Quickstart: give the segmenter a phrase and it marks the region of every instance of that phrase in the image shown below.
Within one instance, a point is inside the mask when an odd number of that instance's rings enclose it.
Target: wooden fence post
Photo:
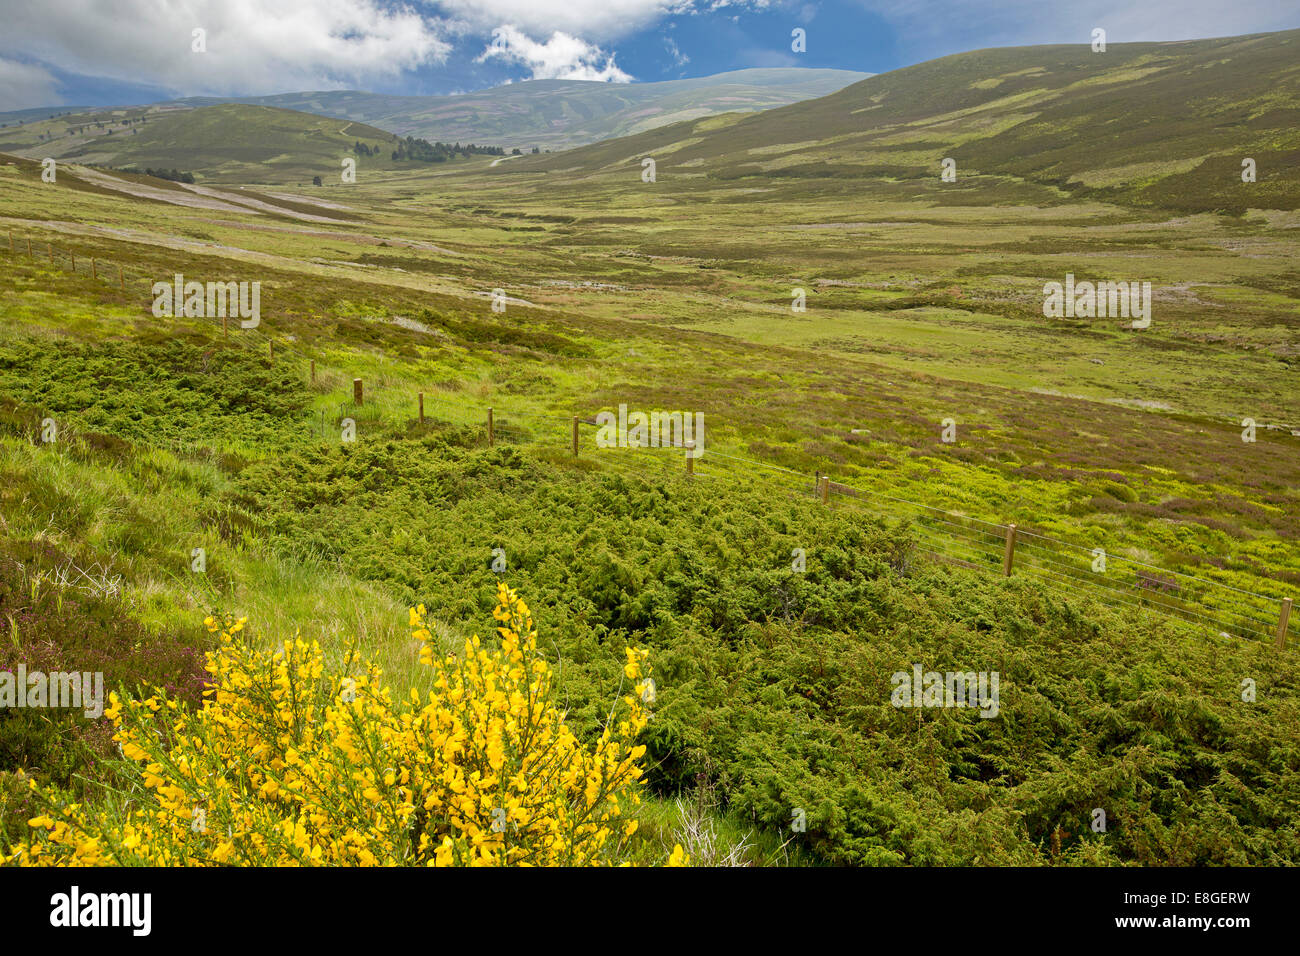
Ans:
[[[1282,602],[1275,646],[1278,650],[1285,649],[1288,624],[1291,609],[1293,602],[1293,598],[1283,598]]]
[[[494,411],[492,407],[488,407],[487,412],[487,434],[489,447],[493,447],[494,443]]]
[[[125,290],[124,279],[124,273],[122,267],[119,267],[119,281],[120,287],[123,291]]]
[[[425,425],[424,396],[424,392],[419,392],[418,397],[419,421],[421,425]]]
[[[92,268],[92,278],[97,280],[97,269],[95,259],[92,257],[90,261]]]
[[[9,252],[12,254],[14,251],[13,241],[12,230],[8,230],[9,242]]]
[[[222,319],[223,323],[223,335],[228,336],[228,317],[223,315]]]
[[[693,477],[694,472],[693,465],[694,459],[691,453],[695,447],[695,443],[692,439],[684,442],[685,452],[686,474],[689,477]]]
[[[829,476],[820,476],[818,479],[818,493],[822,504],[829,504],[829,487],[830,481]]]
[[[1004,576],[1009,577],[1012,572],[1017,531],[1017,525],[1012,523],[1007,525],[1004,564]]]
[[[75,274],[76,270],[76,265],[75,254],[70,254],[72,270]]]
[[[572,450],[575,457],[579,454],[579,418],[575,414],[572,421]]]
[[[363,403],[363,386],[361,378],[354,378],[353,383],[354,404],[360,407]]]
[[[310,360],[310,381],[314,384],[316,380],[316,369],[314,360]]]
[[[32,250],[30,237],[27,237],[26,241],[27,243],[27,253],[30,258],[32,255]]]
[[[268,354],[269,360],[271,365],[274,365],[274,357],[273,342],[268,339]]]

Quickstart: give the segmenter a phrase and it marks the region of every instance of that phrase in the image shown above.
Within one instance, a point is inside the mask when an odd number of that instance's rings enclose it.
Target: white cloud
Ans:
[[[66,71],[193,93],[231,94],[353,85],[443,60],[451,48],[437,33],[437,21],[427,21],[410,8],[394,7],[379,0],[279,0],[272,4],[249,0],[114,0],[8,0],[0,53],[22,53]],[[191,52],[193,29],[206,29],[206,53]]]
[[[669,37],[665,37],[664,42],[665,48],[673,59],[675,66],[682,66],[690,62],[690,57],[682,52],[675,41]]]
[[[0,57],[0,110],[5,111],[57,104],[62,102],[56,93],[57,81],[49,71],[39,66],[18,62]]]
[[[544,43],[533,40],[517,27],[503,26],[493,30],[493,41],[476,60],[497,59],[526,66],[531,72],[530,79],[553,79],[631,82],[632,77],[616,66],[614,56],[579,38],[557,31]]]
[[[556,31],[596,42],[605,42],[627,36],[655,23],[668,14],[685,12],[705,4],[708,0],[439,0],[438,7],[453,12],[461,19],[474,24],[484,33],[499,24],[510,24],[533,36],[545,35]],[[745,4],[760,5],[766,0],[742,0]]]

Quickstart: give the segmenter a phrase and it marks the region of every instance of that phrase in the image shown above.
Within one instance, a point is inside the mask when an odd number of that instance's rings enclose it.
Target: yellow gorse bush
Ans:
[[[415,690],[397,703],[372,666],[354,676],[327,674],[320,646],[298,640],[271,654],[253,649],[241,634],[245,621],[206,622],[221,641],[206,663],[212,679],[201,708],[192,712],[164,697],[125,701],[113,693],[108,715],[143,796],[120,808],[70,803],[45,793],[46,810],[29,821],[28,838],[0,861],[25,865],[598,865],[623,861],[628,838],[635,832],[643,747],[633,741],[648,719],[640,701],[649,685],[645,651],[628,648],[624,675],[634,690],[617,701],[598,740],[591,748],[576,739],[552,701],[550,667],[537,651],[531,613],[515,592],[500,584],[496,609],[500,648],[487,650],[475,636],[460,655],[435,656],[423,606],[410,610],[412,634],[422,642],[420,661],[434,670],[427,701]],[[669,866],[687,862],[679,845],[668,859]]]

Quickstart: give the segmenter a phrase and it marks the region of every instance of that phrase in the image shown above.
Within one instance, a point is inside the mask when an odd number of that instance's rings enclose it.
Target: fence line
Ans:
[[[782,491],[830,505],[832,495],[876,515],[903,519],[918,536],[918,550],[938,559],[981,571],[996,571],[1000,563],[1006,577],[1018,569],[1049,589],[1071,597],[1081,585],[1101,600],[1209,625],[1228,635],[1260,638],[1274,632],[1276,649],[1285,648],[1292,597],[1280,600],[1180,571],[1161,568],[1128,557],[1056,539],[1010,524],[1001,524],[831,480],[827,475],[812,475],[772,463],[710,449],[707,457],[733,463],[728,469],[699,470],[704,458],[685,457],[684,477],[712,479],[742,473],[748,477],[763,478]],[[457,413],[465,424],[480,424],[490,444],[525,421],[530,428],[554,427],[578,458],[580,428],[597,426],[595,419],[487,405],[473,422],[464,422],[468,408],[442,391],[417,392],[419,421],[424,422],[426,404]],[[317,359],[259,327],[250,328],[266,341],[268,359],[273,366],[278,356],[292,356],[310,364],[311,381],[315,381]],[[605,456],[603,464],[624,475],[650,476],[656,474],[637,456]],[[111,281],[111,268],[103,259],[87,256],[91,278],[98,280],[102,267]],[[363,381],[354,377],[353,405],[360,408],[364,402]],[[150,278],[117,265],[118,287],[126,289],[126,276]],[[46,257],[54,264],[56,249],[47,241]],[[35,259],[41,256],[26,238],[28,255]],[[18,255],[10,229],[8,251]],[[668,447],[686,451],[676,437]],[[666,462],[657,475],[673,473]],[[229,335],[228,322],[222,318],[223,334]],[[1133,575],[1110,573],[1114,566]],[[77,259],[67,252],[74,271]]]

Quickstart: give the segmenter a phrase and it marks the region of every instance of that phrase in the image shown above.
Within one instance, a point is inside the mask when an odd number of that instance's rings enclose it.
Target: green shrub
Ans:
[[[1249,645],[1229,644],[1178,624],[1129,616],[1033,586],[915,562],[910,532],[753,488],[674,478],[637,478],[559,470],[509,448],[469,449],[428,436],[285,455],[253,465],[237,479],[229,504],[264,517],[276,547],[324,554],[450,622],[482,616],[494,595],[493,548],[502,548],[509,577],[534,595],[573,726],[593,734],[603,719],[601,702],[618,679],[618,648],[631,641],[653,649],[659,700],[644,738],[651,760],[646,779],[669,796],[707,782],[724,796],[729,813],[787,834],[797,808],[807,817],[801,844],[828,862],[862,864],[1183,863],[1300,862],[1300,757],[1287,740],[1299,708],[1293,669]],[[906,710],[890,706],[891,675],[916,663],[928,670],[998,671],[1003,712],[993,720],[968,710]],[[1237,683],[1244,674],[1271,688],[1258,704],[1243,704]],[[1105,836],[1088,826],[1097,807],[1108,813]],[[794,547],[808,555],[805,574],[790,569]]]

